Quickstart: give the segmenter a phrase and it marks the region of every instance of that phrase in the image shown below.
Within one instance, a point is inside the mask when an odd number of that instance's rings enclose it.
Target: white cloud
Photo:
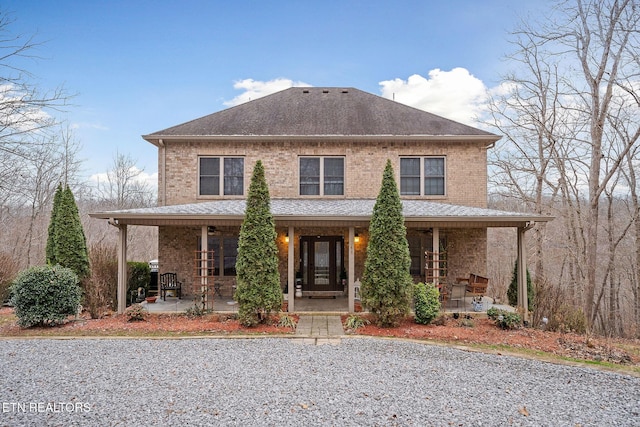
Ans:
[[[98,123],[82,122],[78,122],[76,123],[72,123],[70,127],[75,130],[80,129],[91,129],[103,131],[108,131],[109,129],[108,127]]]
[[[245,92],[233,98],[232,100],[226,101],[223,104],[230,107],[234,106],[283,90],[294,86],[299,87],[306,87],[311,85],[300,81],[296,82],[285,78],[277,78],[269,81],[262,81],[250,79],[239,80],[234,83],[234,88],[240,90],[244,90]]]
[[[437,69],[429,71],[428,78],[415,74],[409,77],[406,81],[400,78],[380,82],[382,96],[413,107],[463,123],[478,126],[477,119],[486,110],[487,94],[487,89],[483,82],[469,73],[465,68],[457,67],[448,72]]]

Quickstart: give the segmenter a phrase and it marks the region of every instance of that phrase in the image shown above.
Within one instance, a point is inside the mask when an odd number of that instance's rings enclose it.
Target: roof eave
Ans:
[[[256,141],[272,140],[276,141],[285,140],[289,141],[294,140],[304,141],[321,139],[328,140],[361,140],[374,141],[387,140],[417,141],[432,140],[443,141],[487,142],[492,144],[501,139],[501,136],[492,134],[482,135],[381,135],[329,135],[325,134],[317,135],[160,135],[153,134],[149,135],[142,135],[143,139],[158,147],[162,146],[164,141],[218,141],[222,140],[227,141],[231,140]]]
[[[241,223],[245,215],[218,215],[196,214],[135,214],[127,213],[119,214],[112,212],[89,213],[90,218],[105,219],[124,224],[144,223],[148,225],[155,221],[163,224],[179,222],[183,222],[192,224],[199,223],[205,224],[211,221],[233,223]],[[549,222],[555,218],[550,216],[419,216],[404,217],[407,225],[414,223],[425,223],[458,225],[463,224],[477,224],[477,226],[496,227],[519,227],[538,222]],[[346,215],[274,215],[274,221],[293,222],[332,222],[355,223],[364,223],[371,221],[371,216],[356,215],[352,216]]]

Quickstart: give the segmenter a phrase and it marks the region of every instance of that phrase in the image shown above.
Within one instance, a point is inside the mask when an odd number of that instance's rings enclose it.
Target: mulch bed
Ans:
[[[565,357],[585,360],[602,361],[625,365],[640,366],[640,339],[612,339],[568,333],[551,332],[532,328],[523,328],[511,330],[503,330],[495,326],[492,320],[484,318],[454,319],[446,316],[441,318],[437,325],[418,325],[408,316],[396,328],[380,328],[371,323],[354,331],[347,330],[348,334],[436,341],[457,345],[482,345],[493,347],[497,350],[524,349],[549,353]],[[250,328],[242,326],[233,314],[208,314],[197,317],[189,317],[183,314],[150,314],[145,321],[129,322],[125,315],[110,314],[100,319],[92,319],[86,314],[76,319],[72,318],[62,325],[51,327],[36,327],[24,329],[17,325],[13,309],[5,307],[0,309],[0,336],[24,337],[37,336],[172,336],[217,335],[293,335],[294,329],[277,326],[278,316],[273,316],[269,323]],[[292,314],[292,318],[297,321],[299,316]],[[370,316],[365,314],[361,316],[370,320]],[[343,324],[348,316],[342,316]]]
[[[459,345],[478,344],[498,347],[496,348],[509,347],[516,349],[526,349],[545,352],[565,357],[587,360],[604,361],[619,364],[627,364],[640,366],[640,339],[608,339],[577,334],[552,332],[531,328],[522,328],[511,330],[504,330],[497,327],[492,320],[485,318],[456,319],[447,316],[442,318],[441,325],[419,325],[414,322],[412,317],[405,318],[397,328],[380,328],[371,323],[350,333],[361,335],[405,338],[410,339],[427,339]]]

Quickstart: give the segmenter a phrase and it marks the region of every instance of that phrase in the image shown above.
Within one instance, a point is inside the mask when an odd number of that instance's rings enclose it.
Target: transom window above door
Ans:
[[[244,158],[238,157],[199,157],[199,195],[204,196],[237,195],[243,195],[244,189]]]
[[[401,195],[405,195],[444,196],[446,187],[445,178],[445,157],[439,157],[408,157],[400,159],[400,191]]]
[[[315,195],[319,196],[338,195],[344,195],[344,157],[299,157],[299,164],[300,195]]]

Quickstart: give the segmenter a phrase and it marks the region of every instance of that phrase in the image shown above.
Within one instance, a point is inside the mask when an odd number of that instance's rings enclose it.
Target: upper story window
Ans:
[[[244,159],[233,157],[200,157],[199,162],[199,195],[243,195],[244,187]]]
[[[299,165],[300,188],[300,195],[344,195],[344,157],[301,157]]]
[[[423,195],[428,196],[445,195],[445,157],[413,157],[409,158],[400,158],[400,191],[401,195]]]

